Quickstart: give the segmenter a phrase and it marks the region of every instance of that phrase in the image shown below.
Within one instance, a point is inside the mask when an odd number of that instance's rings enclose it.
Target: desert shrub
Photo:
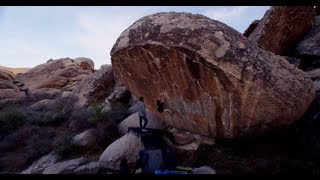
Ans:
[[[51,100],[55,99],[59,97],[60,93],[56,93],[52,94],[53,93],[47,93],[44,91],[45,92],[29,93],[27,97],[26,95],[22,100],[21,104],[24,106],[29,106],[37,102],[45,99],[49,99]]]
[[[64,158],[69,156],[70,155],[77,153],[79,150],[79,148],[72,144],[72,138],[73,138],[75,134],[67,132],[65,132],[65,133],[59,136],[60,137],[56,139],[55,144],[53,150],[53,151],[59,155]]]
[[[72,131],[77,132],[81,132],[94,126],[94,124],[90,123],[88,119],[94,116],[94,111],[90,110],[86,108],[82,108],[80,109],[74,110],[70,118],[71,122],[70,121],[69,127],[71,130]]]
[[[51,110],[45,112],[37,111],[29,111],[25,113],[27,117],[28,122],[33,125],[42,126],[58,126],[69,118],[67,114],[66,113],[62,111],[62,112]]]
[[[25,146],[26,152],[29,152],[29,156],[28,160],[35,160],[40,157],[48,153],[52,150],[53,146],[54,145],[52,140],[55,138],[56,134],[52,129],[41,130],[41,127],[36,127],[37,131],[33,132],[33,134],[27,139],[26,144],[26,148]]]
[[[0,130],[1,134],[6,133],[7,133],[16,129],[24,124],[26,119],[24,115],[18,108],[14,107],[7,107],[9,108],[2,109],[0,112]]]
[[[98,105],[93,105],[91,107],[74,111],[71,117],[72,121],[76,122],[72,122],[73,130],[78,132],[80,131],[84,131],[85,129],[94,128],[96,129],[97,141],[97,145],[99,149],[101,147],[104,148],[108,145],[115,140],[119,138],[120,134],[119,136],[117,125],[115,120],[108,118],[106,113],[102,112],[102,106]]]
[[[91,112],[90,111],[91,117],[88,118],[88,122],[92,124],[96,124],[106,119],[107,118],[105,113],[102,112],[102,106],[98,105],[94,105],[93,107],[89,108],[89,112],[90,110]]]
[[[55,133],[54,129],[34,126],[24,125],[24,126],[18,129],[9,135],[5,137],[1,142],[0,140],[0,148],[1,152],[10,151],[12,151],[26,146],[33,147],[35,148],[29,148],[32,149],[38,149],[43,147],[41,146],[34,146],[30,144],[33,143],[37,143],[42,140],[46,140],[45,139],[49,142],[51,142],[55,135]]]
[[[70,118],[70,119],[75,120],[83,120],[87,121],[90,124],[95,126],[96,125],[100,122],[106,120],[107,118],[106,113],[102,112],[102,106],[100,105],[94,105],[87,108],[77,109],[79,110],[74,110]]]
[[[102,121],[97,124],[97,130],[98,140],[97,144],[103,149],[104,149],[110,144],[120,137],[120,134],[119,134],[116,122],[113,120],[107,119],[109,120]]]
[[[117,123],[119,123],[127,117],[128,117],[127,111],[128,109],[127,105],[120,102],[114,102],[112,103],[111,104],[111,112],[110,110],[107,114],[108,119],[112,119]]]
[[[46,154],[52,150],[53,146],[53,140],[56,136],[56,132],[53,128],[32,126],[26,124],[15,131],[4,138],[0,143],[0,158],[0,163],[4,168],[12,170],[19,168],[25,168],[42,156]]]
[[[58,126],[62,123],[68,120],[72,114],[73,110],[73,106],[76,100],[76,96],[72,95],[68,97],[60,97],[54,100],[53,101],[46,109],[40,110],[26,110],[25,113],[29,123],[40,126]]]
[[[73,110],[74,104],[77,100],[77,96],[72,94],[73,95],[70,95],[66,97],[60,97],[54,100],[54,101],[51,108],[53,109],[62,111],[63,110],[67,112],[71,112]]]

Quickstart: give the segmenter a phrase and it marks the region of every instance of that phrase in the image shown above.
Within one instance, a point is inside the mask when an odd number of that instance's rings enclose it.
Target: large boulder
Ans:
[[[118,125],[120,135],[121,134],[125,134],[128,132],[128,128],[131,127],[139,127],[139,117],[138,113],[136,113],[131,115],[124,120]],[[147,113],[147,117],[148,121],[147,128],[158,129],[164,129],[166,126],[165,122],[163,121],[153,113],[147,109],[146,111]]]
[[[294,51],[295,46],[298,41],[302,39],[305,34],[311,29],[314,22],[314,15],[313,6],[274,6],[266,12],[264,16],[259,23],[252,33],[250,35],[248,39],[259,44],[266,49],[276,54],[283,55],[292,55]]]
[[[43,172],[46,168],[54,164],[60,160],[62,158],[59,155],[53,152],[50,153],[42,157],[34,163],[27,169],[22,172],[21,174],[39,174]]]
[[[94,64],[92,60],[85,58],[77,58],[75,59],[65,58],[49,61],[47,63],[39,65],[29,70],[28,72],[17,75],[17,79],[21,82],[30,90],[38,89],[43,88],[51,88],[67,90],[72,90],[77,83],[79,81],[86,75],[92,73],[94,70]]]
[[[113,71],[112,66],[108,65],[103,65],[99,70],[92,74],[91,74],[84,78],[82,80],[78,85],[74,91],[79,96],[79,100],[78,105],[81,106],[86,106],[90,105],[94,103],[100,103],[102,102],[111,94],[114,87],[114,83],[115,83]]]
[[[139,153],[144,147],[142,142],[141,141],[141,137],[136,135],[132,133],[128,133],[108,146],[104,152],[102,154],[99,159],[99,161],[100,167],[114,169],[119,169],[121,160],[124,158],[126,158],[129,164],[135,163],[138,161],[139,157]]]
[[[140,19],[123,32],[118,39],[111,52],[113,69],[133,94],[144,97],[146,106],[153,112],[167,123],[173,127],[209,137],[232,138],[242,135],[256,135],[283,125],[287,125],[299,119],[306,110],[314,97],[314,86],[307,74],[290,64],[283,58],[260,48],[252,43],[238,32],[224,24],[201,15],[195,15],[187,13],[157,13]],[[155,105],[160,93],[163,93],[166,108],[163,113],[158,113]]]
[[[250,35],[254,30],[257,26],[259,24],[260,20],[254,20],[245,31],[243,34],[245,37],[249,37]]]
[[[78,134],[72,138],[72,143],[77,146],[84,147],[89,147],[94,146],[97,141],[97,136],[94,129],[90,129],[88,130],[87,130],[79,134]]]

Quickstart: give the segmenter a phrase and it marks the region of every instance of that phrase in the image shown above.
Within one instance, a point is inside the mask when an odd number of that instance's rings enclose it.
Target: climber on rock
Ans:
[[[163,93],[160,93],[160,96],[158,100],[157,101],[157,108],[158,112],[162,113],[164,110],[164,97]]]

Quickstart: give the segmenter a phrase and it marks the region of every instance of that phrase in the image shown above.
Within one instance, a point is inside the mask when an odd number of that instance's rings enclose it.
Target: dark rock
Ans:
[[[259,24],[260,20],[254,20],[245,31],[243,34],[245,37],[249,37],[250,35],[254,30],[257,26]]]

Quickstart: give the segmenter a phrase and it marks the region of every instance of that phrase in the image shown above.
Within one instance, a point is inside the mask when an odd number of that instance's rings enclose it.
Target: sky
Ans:
[[[195,14],[201,14],[224,23],[235,29],[241,33],[243,33],[252,21],[262,18],[269,6],[126,6],[65,6],[20,6],[13,6],[7,7],[0,7],[0,65],[12,67],[33,67],[43,63],[50,59],[86,57],[92,59],[95,64],[95,69],[99,69],[101,65],[107,64],[111,64],[110,55],[110,50],[122,32],[136,21],[145,16],[160,12],[168,12],[172,11],[179,12],[189,12]]]

